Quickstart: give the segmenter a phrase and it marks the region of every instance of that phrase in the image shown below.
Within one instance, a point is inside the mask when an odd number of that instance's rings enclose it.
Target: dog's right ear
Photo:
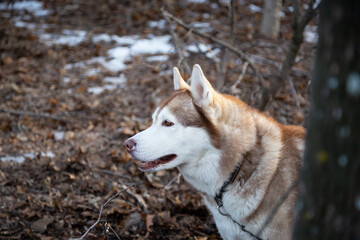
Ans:
[[[193,101],[198,107],[205,108],[211,105],[212,105],[214,97],[215,91],[212,87],[211,85],[204,75],[202,70],[200,66],[197,64],[195,65],[194,65],[191,77],[191,84],[190,91],[192,95],[193,99]]]
[[[175,91],[181,89],[188,89],[190,88],[188,84],[185,82],[181,76],[181,75],[177,67],[174,67],[173,70],[173,75],[174,89]]]

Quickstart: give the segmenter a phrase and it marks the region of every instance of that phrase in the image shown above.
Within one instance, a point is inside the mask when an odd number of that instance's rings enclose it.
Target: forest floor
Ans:
[[[37,1],[0,3],[0,239],[66,239],[80,236],[97,220],[101,205],[118,191],[133,184],[137,185],[122,193],[104,208],[101,222],[88,234],[86,239],[117,239],[116,234],[122,239],[220,239],[213,220],[204,205],[201,197],[179,174],[177,170],[144,173],[138,170],[137,163],[131,160],[123,146],[124,140],[151,125],[151,114],[157,104],[172,92],[172,67],[177,65],[178,57],[173,46],[167,24],[161,14],[162,1],[106,1],[84,0],[50,1]],[[277,73],[286,54],[291,35],[291,7],[288,0],[284,2],[281,25],[281,36],[276,40],[269,40],[258,34],[262,13],[260,0],[240,1],[237,7],[237,28],[235,45],[249,55],[266,79]],[[303,125],[308,106],[308,90],[313,63],[315,42],[314,33],[315,25],[312,21],[295,64],[291,78],[293,87],[287,83],[267,108],[266,113],[281,123]],[[228,40],[230,23],[226,2],[220,5],[215,1],[166,1],[168,11],[198,29],[224,40]],[[186,60],[190,66],[198,62],[211,82],[215,83],[216,69],[223,53],[221,46],[197,37],[176,25],[176,30],[186,49]],[[235,56],[230,53],[225,85],[221,92],[235,95],[251,106],[257,107],[261,88],[254,74],[249,68],[239,85],[232,87],[240,75],[243,63]],[[179,67],[185,78],[189,77],[184,68]]]

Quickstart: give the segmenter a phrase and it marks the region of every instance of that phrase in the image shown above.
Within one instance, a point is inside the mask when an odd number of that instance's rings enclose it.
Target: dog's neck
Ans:
[[[242,108],[246,107],[246,105],[240,101],[234,99],[230,97],[222,97],[221,101],[222,109],[228,108],[228,111],[223,111],[218,115],[216,119],[212,118],[212,119],[220,134],[221,147],[218,149],[213,146],[209,146],[207,150],[200,154],[199,159],[194,159],[189,163],[177,167],[187,181],[198,190],[211,196],[214,197],[228,178],[243,159],[243,155],[252,149],[256,142],[256,137],[254,137],[256,130],[255,126],[251,123],[255,122],[249,119],[254,117]],[[223,115],[227,112],[231,113],[228,115]]]

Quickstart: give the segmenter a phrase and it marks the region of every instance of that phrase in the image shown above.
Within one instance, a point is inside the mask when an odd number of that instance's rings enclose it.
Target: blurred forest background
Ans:
[[[200,196],[179,176],[177,170],[143,174],[129,157],[122,145],[125,139],[150,125],[151,114],[157,104],[172,91],[172,68],[177,65],[186,80],[192,65],[199,63],[208,78],[219,91],[237,96],[251,106],[262,109],[281,123],[303,125],[308,112],[308,93],[317,40],[316,2],[310,1],[273,1],[276,5],[265,8],[263,0],[237,1],[203,0],[172,1],[118,0],[99,1],[91,0],[10,1],[0,2],[0,235],[0,239],[64,239],[81,236],[97,219],[101,205],[118,191],[133,184],[137,185],[122,193],[104,208],[101,222],[87,235],[87,239],[195,239],[219,239],[215,225]],[[265,25],[272,19],[278,22],[274,30]],[[264,21],[265,9],[269,9],[270,17]]]

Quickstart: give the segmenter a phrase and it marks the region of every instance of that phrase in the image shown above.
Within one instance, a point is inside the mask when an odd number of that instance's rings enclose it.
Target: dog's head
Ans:
[[[125,146],[130,155],[135,159],[141,161],[139,168],[143,171],[154,171],[173,168],[185,164],[195,164],[210,150],[218,149],[220,145],[220,140],[218,131],[213,124],[213,120],[216,116],[218,111],[216,105],[216,97],[218,93],[214,90],[204,75],[199,65],[195,65],[192,72],[190,87],[182,78],[177,68],[173,68],[174,93],[160,104],[152,115],[152,125],[145,130],[128,139],[125,143]]]

